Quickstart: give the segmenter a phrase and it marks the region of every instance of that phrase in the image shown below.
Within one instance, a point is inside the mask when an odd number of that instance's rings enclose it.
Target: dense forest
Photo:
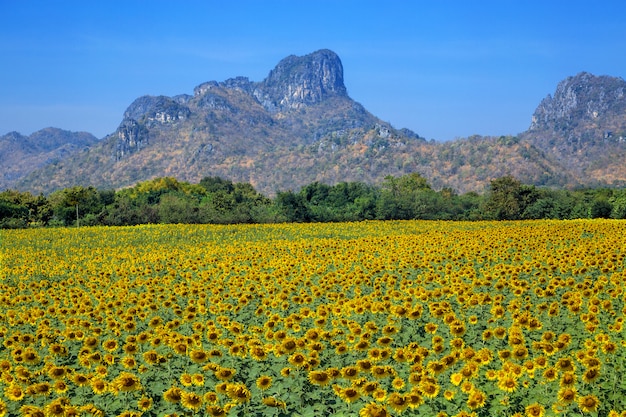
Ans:
[[[492,180],[488,191],[482,195],[474,192],[459,194],[450,189],[434,190],[423,176],[415,173],[398,177],[388,176],[380,187],[357,182],[343,182],[332,186],[317,182],[306,185],[298,191],[283,191],[270,198],[258,193],[250,183],[237,183],[217,177],[206,177],[196,184],[179,181],[168,176],[139,183],[133,187],[115,191],[80,186],[59,190],[47,196],[9,190],[0,193],[0,228],[11,228],[106,225],[113,226],[159,223],[222,223],[330,222],[347,221],[415,219],[438,220],[507,220],[530,219],[626,218],[626,190],[606,188],[568,190],[544,188],[523,184],[511,175]]]

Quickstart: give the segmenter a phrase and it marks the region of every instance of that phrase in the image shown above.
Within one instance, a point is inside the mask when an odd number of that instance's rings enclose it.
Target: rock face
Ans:
[[[596,76],[583,72],[575,76],[567,78],[559,83],[553,97],[549,95],[539,104],[532,117],[530,131],[550,130],[557,131],[572,130],[579,126],[591,123],[594,124],[609,123],[615,118],[622,119],[626,110],[626,82],[620,78],[604,76]]]
[[[268,111],[281,111],[300,108],[304,106],[318,103],[332,96],[339,96],[348,97],[343,78],[343,67],[339,58],[334,52],[327,50],[322,50],[304,57],[290,56],[282,60],[269,74],[267,78],[256,86],[254,94]]]
[[[54,128],[46,128],[27,136],[22,135],[17,132],[11,132],[0,137],[0,190],[12,187],[15,182],[34,170],[49,164],[57,163],[75,153],[96,143],[98,139],[87,132],[72,132]]]
[[[129,105],[118,128],[77,160],[69,160],[53,167],[47,167],[20,181],[17,187],[44,192],[52,191],[50,187],[69,186],[79,179],[84,184],[117,188],[157,176],[175,176],[186,181],[199,181],[203,176],[216,175],[236,181],[250,182],[260,191],[269,194],[281,189],[293,189],[314,181],[335,182],[345,180],[375,181],[379,174],[400,174],[411,169],[411,165],[398,162],[390,170],[391,160],[376,164],[369,171],[358,166],[363,158],[368,159],[391,149],[409,149],[411,144],[426,143],[416,134],[407,130],[397,130],[368,112],[348,96],[344,82],[343,66],[338,56],[330,50],[321,50],[301,57],[290,56],[280,61],[264,80],[256,82],[240,76],[222,82],[208,81],[195,87],[192,95],[140,97]],[[357,147],[358,159],[348,157]],[[85,171],[86,159],[95,169]],[[52,177],[59,179],[51,182],[45,180]]]
[[[195,115],[203,114],[205,122],[221,122],[215,119],[215,112],[225,112],[233,116],[259,105],[269,114],[264,115],[259,113],[247,120],[253,124],[264,123],[273,124],[273,117],[289,118],[289,112],[321,104],[333,98],[338,98],[353,103],[349,117],[336,117],[332,127],[322,127],[309,132],[297,131],[295,135],[319,138],[343,127],[349,128],[362,127],[365,121],[370,124],[378,122],[360,106],[348,97],[343,78],[343,66],[338,56],[330,50],[321,50],[302,57],[290,56],[284,59],[271,71],[266,79],[260,82],[252,82],[246,77],[231,78],[223,82],[209,81],[195,87],[193,96],[182,95],[171,98],[163,96],[144,96],[135,100],[124,113],[124,118],[114,135],[118,138],[113,154],[113,160],[119,160],[141,149],[149,142],[150,130],[167,124],[174,125]],[[245,105],[243,110],[241,100],[254,101]]]
[[[626,170],[624,166],[626,155],[626,81],[618,77],[598,76],[583,72],[559,82],[553,96],[549,95],[542,101],[534,112],[529,130],[520,136],[549,154],[554,160],[563,165],[581,184],[605,183],[618,185],[626,181]]]
[[[50,132],[28,139],[14,132],[0,138],[0,156],[19,155],[12,168],[0,167],[0,185],[38,193],[78,185],[91,185],[104,188],[120,188],[156,177],[172,176],[184,181],[199,182],[204,176],[217,176],[238,182],[247,182],[266,195],[285,190],[296,190],[315,181],[333,184],[341,181],[382,182],[385,176],[417,172],[425,176],[434,188],[449,187],[459,192],[484,191],[491,179],[511,174],[525,183],[549,186],[626,185],[626,84],[621,78],[580,73],[559,83],[554,94],[546,97],[535,110],[529,130],[514,137],[472,137],[444,143],[428,142],[407,129],[397,129],[376,117],[348,96],[344,82],[343,66],[338,56],[330,50],[321,50],[301,57],[290,56],[280,61],[264,80],[255,82],[241,76],[222,81],[208,81],[195,87],[192,95],[140,97],[129,105],[117,130],[98,142],[93,137],[67,145]],[[30,163],[33,152],[39,156],[35,171]]]

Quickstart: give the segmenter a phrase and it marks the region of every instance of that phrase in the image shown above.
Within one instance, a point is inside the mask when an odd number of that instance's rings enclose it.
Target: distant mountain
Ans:
[[[584,71],[575,76],[567,78],[559,83],[553,96],[549,95],[541,102],[533,114],[530,129],[519,136],[541,149],[568,172],[575,183],[590,185],[603,184],[622,185],[626,184],[626,81],[620,78],[605,76],[595,76]]]
[[[32,171],[50,164],[55,164],[82,149],[89,147],[97,142],[97,138],[89,133],[81,132],[71,132],[55,128],[46,128],[27,136],[22,135],[16,132],[11,132],[0,137],[0,190],[13,187],[17,181]]]
[[[206,82],[196,87],[191,95],[139,97],[128,107],[117,130],[100,141],[87,143],[72,153],[29,169],[16,157],[13,177],[0,170],[7,179],[2,186],[45,193],[74,185],[122,188],[154,177],[173,176],[180,180],[196,182],[205,176],[220,176],[234,181],[251,183],[256,189],[268,195],[281,190],[294,190],[315,181],[333,184],[340,181],[381,182],[385,176],[419,172],[436,188],[449,187],[459,192],[484,191],[491,179],[510,174],[527,183],[552,186],[599,185],[621,185],[626,178],[626,170],[622,167],[626,150],[626,118],[623,79],[581,73],[560,82],[554,95],[543,100],[535,111],[529,130],[514,137],[473,137],[442,143],[425,140],[408,129],[397,129],[376,117],[350,98],[344,84],[342,62],[333,51],[321,50],[302,57],[290,56],[280,61],[264,80],[256,83],[244,77]]]

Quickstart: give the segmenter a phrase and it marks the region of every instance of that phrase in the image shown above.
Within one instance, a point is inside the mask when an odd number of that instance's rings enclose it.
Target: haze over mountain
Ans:
[[[267,196],[282,190],[296,190],[306,184],[317,181],[333,184],[340,181],[381,182],[385,176],[419,172],[436,188],[449,187],[459,192],[483,191],[491,179],[510,174],[526,183],[568,187],[580,185],[622,185],[626,179],[626,169],[622,167],[626,153],[626,118],[625,81],[619,78],[581,73],[562,81],[553,95],[548,95],[535,110],[528,130],[515,137],[471,137],[442,143],[426,140],[406,129],[397,129],[373,115],[350,97],[345,87],[341,60],[333,51],[321,50],[302,57],[290,56],[284,59],[259,83],[244,77],[232,78],[222,82],[210,81],[197,86],[192,95],[138,97],[127,109],[117,130],[99,141],[90,135],[47,129],[27,137],[12,133],[0,137],[0,155],[5,162],[0,170],[0,187],[46,193],[75,185],[121,188],[155,177],[170,176],[195,183],[205,176],[218,176],[238,182],[248,182]],[[42,138],[59,134],[65,139],[45,146]]]

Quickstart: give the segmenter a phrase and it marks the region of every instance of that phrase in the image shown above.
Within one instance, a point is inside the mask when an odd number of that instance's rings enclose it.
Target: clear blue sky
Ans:
[[[116,129],[127,106],[140,95],[162,95],[191,94],[195,86],[209,80],[221,81],[240,75],[260,82],[281,59],[291,54],[304,55],[324,47],[335,51],[343,62],[345,84],[351,97],[377,116],[398,128],[406,127],[429,139],[445,140],[477,134],[486,135],[517,134],[527,129],[536,106],[563,78],[585,71],[598,75],[626,76],[626,4],[625,0],[596,2],[575,0],[421,1],[372,0],[260,1],[132,1],[102,0],[56,1],[0,0],[0,135],[13,130],[26,134],[50,126],[76,131],[88,131],[101,138]]]

